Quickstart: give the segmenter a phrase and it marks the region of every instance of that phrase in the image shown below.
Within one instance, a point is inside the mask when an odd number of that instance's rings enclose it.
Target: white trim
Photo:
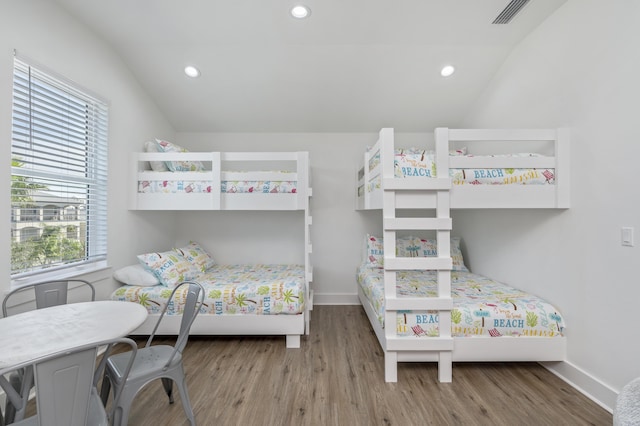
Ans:
[[[612,413],[618,394],[615,390],[590,374],[569,361],[563,361],[561,362],[541,362],[540,364],[561,379],[583,394],[608,412]]]
[[[95,262],[85,263],[78,266],[58,269],[48,272],[28,275],[21,278],[16,278],[11,280],[11,284],[9,290],[25,285],[44,281],[55,280],[62,280],[74,278],[79,279],[85,279],[91,282],[99,281],[105,279],[110,278],[112,273],[111,267],[104,260]]]
[[[313,304],[316,305],[361,305],[361,304],[358,298],[357,293],[320,293],[314,292],[314,297]]]

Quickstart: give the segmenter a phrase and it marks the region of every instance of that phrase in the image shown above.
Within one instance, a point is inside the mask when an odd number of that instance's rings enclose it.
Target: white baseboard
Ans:
[[[580,368],[568,361],[561,362],[541,362],[540,364],[567,383],[612,414],[614,408],[618,392]]]
[[[360,302],[356,293],[314,293],[313,302],[314,305],[360,305]]]

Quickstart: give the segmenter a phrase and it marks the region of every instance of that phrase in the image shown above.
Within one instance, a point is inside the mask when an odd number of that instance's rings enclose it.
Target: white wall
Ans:
[[[170,231],[174,218],[172,214],[142,214],[128,212],[126,205],[126,180],[129,152],[141,150],[143,141],[161,132],[166,135],[173,135],[172,128],[125,66],[112,50],[84,26],[80,24],[52,2],[44,0],[3,0],[0,4],[0,134],[7,143],[0,144],[0,157],[6,159],[2,167],[5,183],[0,190],[0,222],[9,224],[10,218],[10,152],[13,55],[14,50],[108,100],[110,104],[109,151],[109,234],[108,238],[109,262],[114,268],[135,262],[135,254],[148,250],[154,250],[161,245],[169,245],[174,238]],[[0,230],[0,258],[10,259],[10,228],[6,226]],[[7,288],[10,274],[6,260],[0,288]],[[101,295],[106,296],[114,283],[108,279],[99,290]]]
[[[456,212],[453,225],[464,237],[470,266],[473,270],[538,293],[559,306],[567,321],[568,362],[551,367],[609,408],[613,407],[616,394],[625,383],[640,375],[640,344],[636,324],[640,294],[636,270],[640,255],[638,247],[621,247],[621,226],[631,226],[640,232],[640,202],[637,189],[636,166],[640,153],[640,128],[638,124],[640,89],[640,56],[638,52],[640,36],[640,2],[633,0],[570,0],[526,39],[510,56],[483,95],[470,110],[465,125],[482,127],[569,127],[572,133],[571,172],[572,184],[571,209],[564,211],[510,211]]]

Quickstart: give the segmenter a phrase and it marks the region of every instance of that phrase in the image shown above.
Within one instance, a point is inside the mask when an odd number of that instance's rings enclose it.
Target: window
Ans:
[[[68,206],[63,209],[64,213],[63,218],[63,220],[68,221],[72,221],[76,220],[77,216],[76,214],[76,210],[75,206]]]
[[[20,242],[27,242],[39,238],[40,234],[40,228],[26,227],[20,230]]]
[[[43,207],[43,220],[48,221],[50,221],[57,220],[59,216],[58,214],[58,210],[56,206],[48,205]]]
[[[105,102],[34,64],[15,57],[13,86],[11,207],[12,211],[11,272],[13,278],[67,268],[73,268],[83,264],[106,260],[107,246],[107,145],[108,111]],[[29,228],[24,228],[27,220]]]

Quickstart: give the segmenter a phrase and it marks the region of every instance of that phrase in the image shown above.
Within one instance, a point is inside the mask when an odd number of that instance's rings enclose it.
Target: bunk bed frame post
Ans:
[[[438,298],[451,300],[451,305],[448,310],[442,309],[438,311],[439,323],[439,338],[453,342],[451,334],[451,311],[452,307],[451,293],[451,266],[447,269],[437,269]],[[448,129],[438,127],[435,131],[436,151],[436,177],[440,179],[446,179],[450,181],[449,174],[449,146]],[[452,357],[453,343],[449,350],[439,351],[438,372],[440,382],[452,382]],[[450,243],[452,223],[450,222],[448,227],[436,229],[438,258],[451,260],[450,253]],[[450,198],[449,189],[437,191],[436,218],[441,219],[450,219]]]
[[[383,191],[383,222],[384,266],[385,300],[395,299],[396,295],[396,271],[387,266],[395,260],[396,246],[396,233],[394,229],[389,229],[388,223],[394,220],[396,211],[395,204],[395,193],[392,191]],[[390,128],[384,128],[380,130],[379,144],[382,173],[381,171],[381,180],[393,179],[394,175],[394,131]],[[397,352],[393,351],[385,350],[385,381],[390,382],[397,382]],[[396,311],[392,309],[385,309],[385,339],[388,341],[396,336],[395,326],[396,320]],[[369,166],[365,164],[365,170]]]
[[[374,205],[381,205],[382,201],[382,197],[378,196],[378,192],[373,192],[368,190],[368,186],[378,175],[381,180],[381,167],[380,163],[371,170],[371,160],[377,155],[379,155],[382,145],[381,141],[385,138],[391,136],[393,139],[393,129],[381,129],[378,140],[371,148],[366,150],[364,156],[364,164],[358,170],[356,174],[356,193],[358,188],[362,187],[362,194],[360,197],[357,192],[356,195],[356,209],[364,209],[366,210],[374,208]],[[390,130],[390,133],[384,130]]]
[[[312,251],[312,247],[310,233],[310,228],[312,224],[312,217],[310,213],[310,199],[312,195],[309,156],[309,152],[297,152],[297,172],[298,186],[304,190],[299,191],[298,208],[304,211],[305,219],[304,241],[305,247],[305,280],[306,284],[305,291],[305,334],[309,336],[310,330],[310,318],[313,307],[313,290],[311,289],[312,275],[311,255]]]
[[[221,184],[222,174],[222,160],[220,152],[211,152],[212,166],[212,187],[219,188]],[[221,209],[221,195],[220,191],[215,190],[211,191],[212,203],[213,209]]]
[[[555,157],[556,163],[555,168],[556,174],[557,196],[556,200],[557,208],[570,208],[570,134],[568,128],[559,128],[556,133],[555,150]],[[557,177],[559,173],[561,176]]]
[[[139,167],[140,162],[138,160],[137,154],[135,154],[130,157],[129,164],[129,175],[130,173],[129,181],[135,181],[135,185],[131,184],[129,185],[128,198],[128,208],[133,210],[137,208],[138,190],[138,181],[137,177],[139,172],[140,172]]]
[[[362,176],[357,175],[358,183],[362,183],[362,188],[363,193],[362,198],[363,202],[361,207],[365,209],[370,209],[371,207],[370,193],[367,189],[367,186],[370,179],[370,171],[369,166],[371,158],[371,153],[374,152],[375,144],[374,147],[370,150],[365,151],[364,158],[364,164],[362,170]],[[356,190],[357,192],[359,184],[357,185]],[[356,196],[357,200],[360,198]]]

